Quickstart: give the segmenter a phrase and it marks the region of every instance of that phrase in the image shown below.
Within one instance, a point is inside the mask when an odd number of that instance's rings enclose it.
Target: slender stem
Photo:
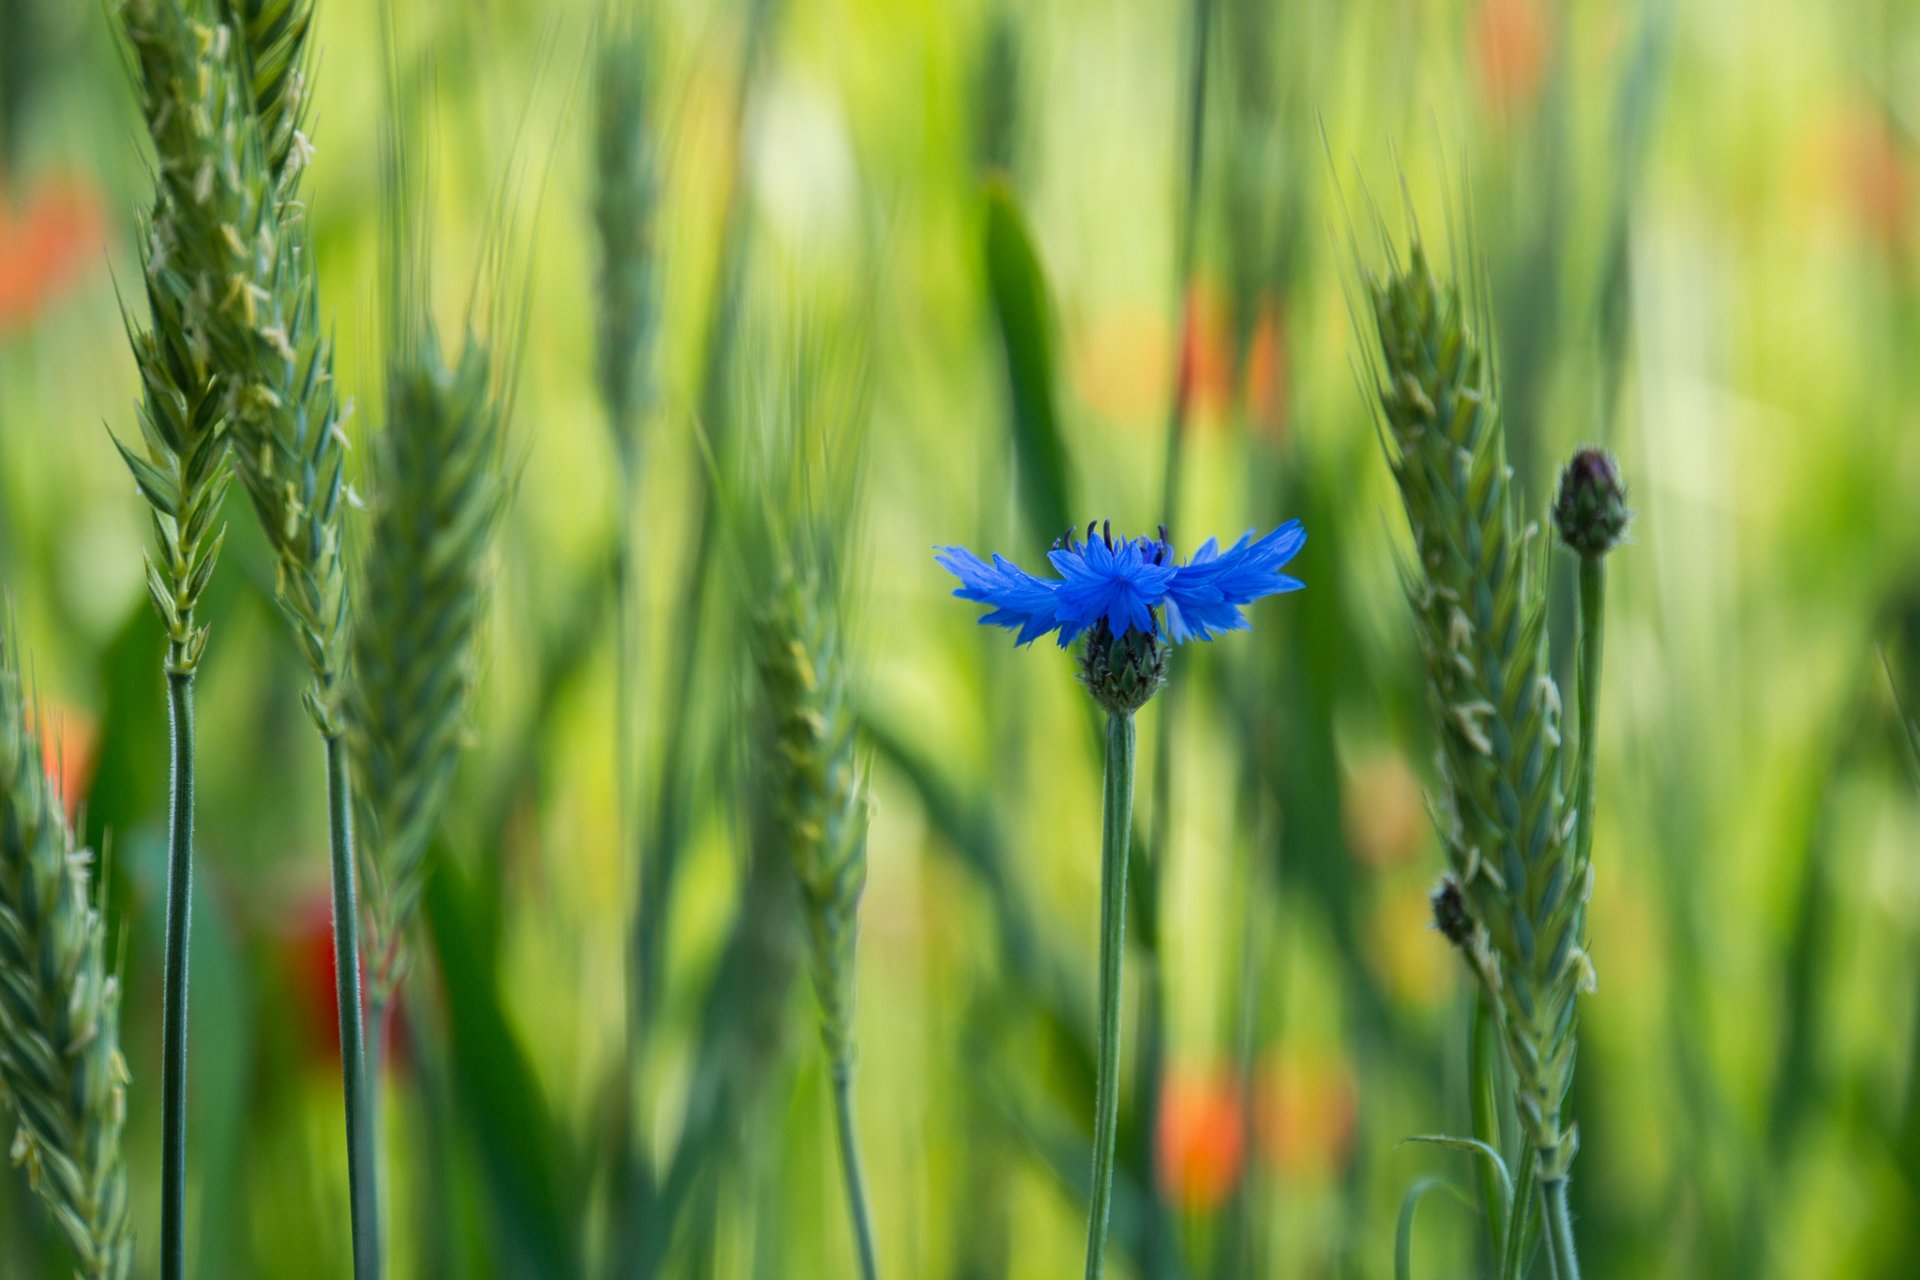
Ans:
[[[171,748],[169,848],[163,995],[162,1122],[163,1138],[161,1265],[163,1280],[185,1280],[188,1012],[195,771],[195,732],[193,714],[193,672],[168,672]]]
[[[335,965],[348,1151],[354,1267],[355,1280],[379,1280],[381,1273],[377,1177],[363,1015],[356,869],[347,745],[343,734],[326,738],[330,823]]]
[[[1500,1149],[1496,1031],[1491,999],[1483,989],[1476,991],[1470,1046],[1470,1103],[1474,1137],[1496,1150]],[[1497,1261],[1506,1255],[1506,1227],[1512,1205],[1502,1200],[1499,1177],[1487,1161],[1476,1161],[1490,1258]],[[1517,1194],[1527,1194],[1524,1185]]]
[[[852,1088],[853,1068],[851,1061],[834,1064],[832,1071],[834,1099],[843,1173],[849,1213],[863,1280],[877,1280],[878,1270],[870,1215],[856,1133]]]
[[[1580,558],[1579,579],[1578,682],[1577,695],[1579,730],[1576,780],[1576,822],[1575,867],[1583,869],[1588,865],[1593,839],[1597,742],[1596,723],[1604,640],[1605,561],[1603,556],[1584,556]]]
[[[1580,1271],[1567,1199],[1567,1178],[1541,1179],[1542,1210],[1549,1247],[1549,1254],[1556,1280],[1579,1280]]]
[[[1537,1169],[1537,1151],[1528,1144],[1522,1152],[1513,1185],[1513,1200],[1503,1239],[1504,1246],[1498,1274],[1500,1280],[1523,1280],[1527,1266],[1537,1243],[1540,1199],[1534,1192]]]
[[[1105,742],[1101,881],[1100,996],[1098,1071],[1091,1196],[1085,1280],[1099,1280],[1103,1272],[1117,1138],[1126,880],[1132,808],[1135,752],[1135,726],[1131,714],[1109,713]]]

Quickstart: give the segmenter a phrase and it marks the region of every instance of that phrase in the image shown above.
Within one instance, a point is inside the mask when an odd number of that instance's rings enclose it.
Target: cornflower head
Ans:
[[[0,629],[0,1107],[10,1108],[17,1126],[9,1149],[77,1258],[78,1274],[88,1280],[124,1280],[132,1267],[126,1177],[121,1147],[128,1071],[119,1044],[120,985],[107,960],[106,925],[93,899],[92,854],[76,845],[61,798],[47,777],[11,638]]]
[[[1522,521],[1507,459],[1495,374],[1457,288],[1438,281],[1417,238],[1404,261],[1395,254],[1384,277],[1366,275],[1365,307],[1381,356],[1371,369],[1390,460],[1413,535],[1414,559],[1402,573],[1440,726],[1441,791],[1435,807],[1452,874],[1435,899],[1436,924],[1462,951],[1495,1004],[1514,1077],[1517,1112],[1544,1181],[1564,1180],[1578,1142],[1562,1111],[1575,1064],[1576,995],[1591,983],[1591,967],[1582,946],[1590,868],[1572,836],[1573,814],[1562,789],[1560,694],[1548,671],[1544,642],[1547,542],[1537,525]]]
[[[980,623],[1014,629],[1021,646],[1052,633],[1064,649],[1085,633],[1080,675],[1095,700],[1108,711],[1126,715],[1148,702],[1164,682],[1168,647],[1190,641],[1207,641],[1250,625],[1241,607],[1264,597],[1299,590],[1305,584],[1281,571],[1303,547],[1307,531],[1294,519],[1257,538],[1251,529],[1224,552],[1211,537],[1184,563],[1178,562],[1164,526],[1155,537],[1113,537],[1110,522],[1090,522],[1083,539],[1075,529],[1056,542],[1048,558],[1060,578],[1038,578],[996,553],[990,564],[962,546],[939,547],[936,561],[962,582],[954,596],[992,607]]]
[[[1155,537],[1114,537],[1109,523],[1089,523],[1083,539],[1071,530],[1056,543],[1048,558],[1059,578],[1040,578],[996,554],[990,564],[963,547],[939,547],[936,561],[960,580],[955,596],[991,607],[980,622],[1013,630],[1022,646],[1051,633],[1063,649],[1085,634],[1079,677],[1107,716],[1103,778],[1097,1087],[1085,1275],[1090,1280],[1103,1276],[1117,1146],[1122,977],[1136,744],[1134,713],[1162,687],[1169,647],[1249,627],[1242,607],[1260,598],[1301,589],[1303,582],[1281,572],[1305,543],[1305,530],[1295,519],[1258,538],[1251,530],[1225,551],[1210,537],[1185,564],[1178,561],[1164,526]]]

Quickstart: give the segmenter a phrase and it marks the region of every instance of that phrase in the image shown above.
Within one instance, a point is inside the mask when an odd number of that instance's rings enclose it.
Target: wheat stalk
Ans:
[[[131,1268],[126,1178],[121,1149],[128,1071],[119,1046],[120,983],[106,960],[106,926],[92,899],[92,854],[76,846],[60,798],[46,776],[12,641],[0,630],[0,1101],[9,1104],[19,1126],[9,1149],[77,1256],[78,1274],[89,1280],[124,1280]]]
[[[235,468],[274,553],[276,597],[311,676],[302,700],[326,742],[336,956],[356,1275],[369,1280],[380,1274],[376,1181],[360,996],[357,889],[344,720],[349,633],[342,531],[347,438],[334,392],[331,344],[321,330],[315,274],[299,184],[312,151],[302,125],[307,104],[306,43],[313,8],[309,0],[123,0],[119,17],[132,50],[163,199],[174,216],[155,250],[184,328],[204,341],[220,386]]]
[[[1390,459],[1414,536],[1415,560],[1404,572],[1430,688],[1441,725],[1439,823],[1467,919],[1456,924],[1464,950],[1495,1005],[1513,1075],[1517,1111],[1528,1142],[1537,1151],[1542,1184],[1563,1184],[1578,1141],[1563,1111],[1575,1061],[1576,996],[1593,982],[1582,940],[1590,870],[1583,850],[1572,838],[1573,812],[1562,790],[1560,698],[1544,657],[1547,542],[1538,526],[1521,519],[1506,454],[1495,375],[1458,290],[1437,280],[1417,237],[1404,261],[1394,256],[1384,277],[1367,276],[1366,293],[1382,359],[1373,368],[1377,400],[1390,442]]]

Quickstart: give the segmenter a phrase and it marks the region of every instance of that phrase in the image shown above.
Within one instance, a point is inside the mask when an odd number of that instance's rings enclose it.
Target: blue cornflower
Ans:
[[[1212,640],[1218,634],[1250,626],[1240,607],[1262,597],[1301,589],[1303,582],[1279,571],[1301,548],[1307,535],[1296,519],[1257,539],[1251,530],[1225,552],[1210,537],[1185,565],[1176,564],[1164,527],[1158,537],[1113,538],[1109,529],[1090,523],[1084,543],[1071,533],[1057,543],[1048,558],[1060,579],[1039,578],[996,554],[991,565],[961,546],[940,548],[935,560],[962,581],[954,596],[993,607],[980,622],[1016,630],[1020,645],[1056,631],[1062,649],[1085,631],[1102,623],[1115,640],[1131,633],[1175,643]]]

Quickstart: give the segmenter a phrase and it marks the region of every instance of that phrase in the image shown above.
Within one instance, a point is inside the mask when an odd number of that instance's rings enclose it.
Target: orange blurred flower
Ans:
[[[0,174],[0,331],[31,323],[43,309],[81,278],[89,263],[97,260],[106,222],[99,193],[92,185],[76,178],[52,179],[30,194],[16,215],[7,194],[4,174]]]
[[[1843,152],[1846,182],[1857,219],[1876,247],[1892,261],[1902,261],[1914,213],[1913,175],[1908,155],[1885,110],[1875,107],[1858,111],[1848,123]]]
[[[1271,295],[1262,299],[1254,329],[1249,341],[1243,378],[1245,403],[1252,428],[1276,443],[1283,441],[1286,434],[1290,370],[1288,359],[1286,314],[1281,299]]]
[[[1547,15],[1539,0],[1482,0],[1473,25],[1473,51],[1481,89],[1490,109],[1501,116],[1526,112],[1536,103],[1548,64],[1551,41]]]
[[[1429,827],[1421,784],[1402,756],[1385,752],[1359,763],[1345,778],[1342,801],[1350,842],[1356,857],[1371,867],[1383,869],[1403,864],[1423,852]]]
[[[1156,1138],[1156,1165],[1163,1196],[1188,1213],[1209,1214],[1223,1205],[1238,1184],[1245,1160],[1245,1115],[1244,1090],[1230,1071],[1171,1066],[1162,1082]]]
[[[1264,1064],[1255,1097],[1256,1132],[1263,1158],[1278,1174],[1291,1179],[1324,1178],[1344,1168],[1351,1154],[1356,1119],[1357,1089],[1350,1064],[1336,1052],[1280,1046]]]
[[[1179,371],[1180,393],[1187,408],[1189,422],[1222,415],[1231,408],[1234,377],[1234,355],[1223,301],[1217,289],[1198,277],[1189,284],[1184,301]]]
[[[70,822],[76,822],[91,783],[95,766],[98,731],[95,719],[83,710],[48,698],[40,701],[38,732],[41,745],[43,772],[57,787]]]

